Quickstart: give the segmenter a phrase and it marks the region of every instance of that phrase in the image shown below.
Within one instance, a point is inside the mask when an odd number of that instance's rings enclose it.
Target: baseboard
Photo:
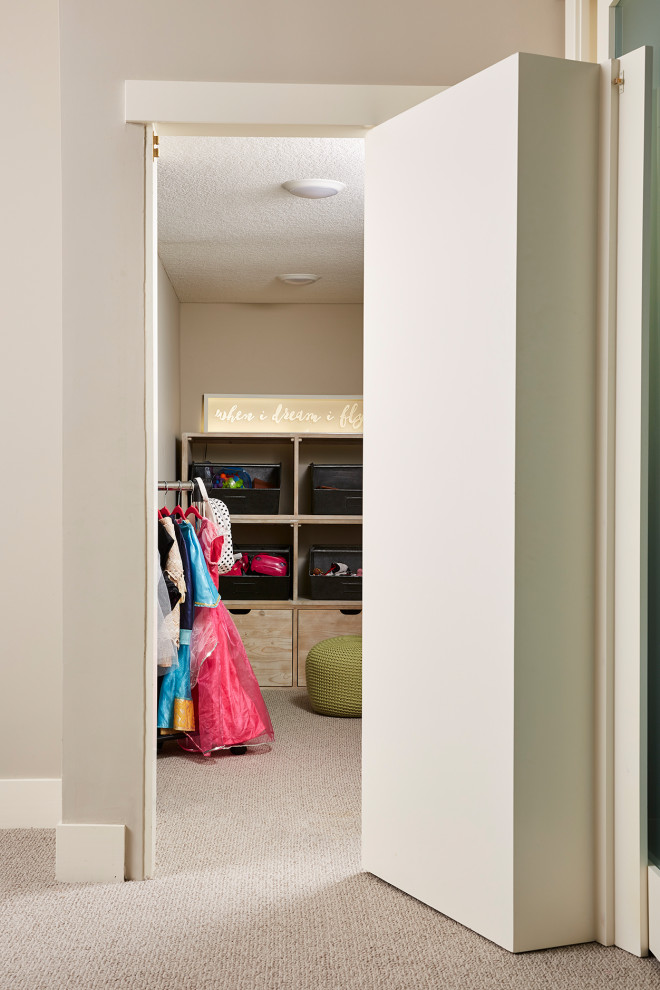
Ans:
[[[649,948],[655,957],[660,959],[660,870],[655,866],[649,866],[648,871],[649,924]]]
[[[56,834],[56,879],[61,882],[95,882],[99,883],[122,882],[125,877],[125,826],[113,824],[62,823],[57,825]]]
[[[55,828],[62,818],[62,783],[60,778],[25,778],[23,779],[0,779],[0,829],[36,828]]]

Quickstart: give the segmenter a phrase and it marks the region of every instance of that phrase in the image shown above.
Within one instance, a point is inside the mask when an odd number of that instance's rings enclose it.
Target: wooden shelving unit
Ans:
[[[298,524],[357,525],[362,525],[362,516],[342,515],[329,516],[325,515],[304,515],[298,516],[290,515],[265,515],[261,516],[245,514],[231,515],[231,524],[272,524],[276,525],[285,523]]]
[[[311,514],[311,482],[309,464],[314,463],[362,463],[362,435],[293,433],[287,434],[183,433],[181,448],[181,479],[188,482],[193,461],[282,462],[281,511],[275,515],[231,515],[235,543],[290,543],[292,547],[292,598],[288,600],[224,600],[225,606],[232,612],[260,683],[264,686],[287,686],[304,684],[304,660],[313,643],[329,636],[361,632],[362,602],[349,600],[314,600],[309,597],[308,548],[315,543],[361,544],[362,516]],[[290,536],[284,539],[281,527],[290,528]]]

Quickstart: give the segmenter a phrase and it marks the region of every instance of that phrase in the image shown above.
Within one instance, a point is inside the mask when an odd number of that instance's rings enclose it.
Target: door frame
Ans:
[[[566,58],[595,60],[601,64],[598,296],[598,378],[599,382],[597,448],[599,486],[596,525],[597,583],[595,682],[596,712],[595,839],[598,940],[606,945],[616,944],[639,956],[647,954],[649,939],[647,875],[648,852],[645,820],[647,804],[646,765],[646,655],[645,618],[647,613],[645,500],[647,467],[641,454],[632,488],[617,467],[617,448],[624,458],[635,436],[621,435],[621,420],[625,420],[634,435],[640,427],[644,437],[648,415],[643,369],[637,360],[636,372],[617,383],[618,362],[634,362],[633,349],[641,342],[617,336],[617,298],[620,278],[626,274],[618,268],[619,152],[619,87],[613,84],[620,75],[620,63],[616,57],[616,9],[621,0],[566,0]],[[616,554],[617,532],[630,534],[630,520],[639,517],[641,501],[641,523],[630,552]],[[631,564],[638,579],[632,593],[622,575]],[[631,683],[637,687],[631,694],[627,689]]]
[[[318,132],[317,136],[357,136],[354,128],[369,129],[449,88],[443,85],[427,86],[358,85],[202,82],[127,80],[125,84],[125,119],[127,123],[169,125],[168,133],[173,134],[179,126],[182,133],[200,135],[211,132],[242,136],[283,136],[310,136],[309,130]]]
[[[565,58],[574,60],[587,61],[603,61],[596,57],[597,41],[597,4],[600,0],[565,0]]]
[[[143,822],[143,866],[145,878],[153,877],[155,861],[156,785],[157,743],[154,732],[157,692],[157,614],[156,610],[158,573],[156,558],[158,542],[157,534],[158,434],[158,300],[157,277],[158,255],[157,226],[157,171],[154,150],[156,131],[152,123],[145,126],[144,191],[145,249],[144,298],[145,330],[144,342],[145,354],[145,450],[146,472],[145,501],[146,553],[145,620],[145,706],[143,792],[144,807]]]
[[[596,785],[601,815],[597,825],[597,854],[599,867],[606,856],[613,866],[599,892],[599,918],[606,944],[615,944],[637,955],[649,954],[649,905],[647,748],[648,478],[648,361],[643,358],[648,348],[648,313],[624,338],[617,331],[620,297],[630,292],[629,260],[646,237],[642,188],[650,175],[644,173],[642,147],[633,148],[631,161],[625,153],[627,148],[620,138],[620,87],[611,83],[621,76],[621,62],[616,56],[616,10],[621,0],[596,0],[596,56],[601,65],[610,60],[611,74],[604,72],[601,106],[601,155],[599,265],[599,333],[608,385],[602,409],[600,452],[609,451],[605,467],[609,500],[602,521],[603,598],[610,608],[599,624],[608,631],[597,659],[600,725],[600,763]],[[619,236],[620,198],[627,197],[621,208],[633,210],[637,224],[631,242]],[[622,122],[638,145],[643,139],[643,101],[639,99],[633,122],[629,123],[630,110]],[[620,170],[630,176],[636,169],[642,198],[621,187]],[[627,80],[641,96],[644,71],[634,62],[634,75]],[[636,288],[641,295],[646,291],[642,257]],[[584,6],[595,0],[569,0]]]
[[[621,0],[565,0],[565,58],[570,59],[602,62],[615,57],[614,36],[614,9]]]

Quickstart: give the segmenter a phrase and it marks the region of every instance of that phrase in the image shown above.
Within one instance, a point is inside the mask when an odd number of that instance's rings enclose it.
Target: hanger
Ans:
[[[181,505],[177,505],[170,514],[173,519],[176,516],[180,517],[184,522],[186,518]]]
[[[191,514],[197,519],[201,521],[204,520],[202,516],[196,508],[192,504],[185,512],[186,519]]]
[[[167,506],[163,506],[162,508],[158,510],[158,520],[161,520],[170,514]],[[164,489],[167,496],[168,487],[166,483]]]

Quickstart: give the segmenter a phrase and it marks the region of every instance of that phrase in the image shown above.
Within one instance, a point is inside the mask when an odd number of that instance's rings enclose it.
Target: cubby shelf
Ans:
[[[292,442],[296,440],[313,442],[321,441],[362,444],[364,434],[295,432],[287,433],[244,433],[238,432],[234,433],[208,432],[186,432],[181,435],[184,442],[210,442],[215,441],[227,443],[261,443],[265,441]]]
[[[360,633],[362,601],[310,599],[309,550],[311,545],[349,546],[361,543],[362,515],[316,515],[312,513],[312,488],[310,464],[362,464],[362,435],[292,433],[288,434],[183,433],[181,454],[181,479],[188,481],[192,462],[215,459],[235,463],[282,463],[280,513],[264,515],[231,514],[234,544],[255,544],[262,540],[267,544],[290,543],[292,550],[292,597],[287,600],[245,600],[223,599],[224,605],[231,611],[260,684],[269,687],[303,686],[305,682],[305,659],[310,648],[319,640],[333,636]],[[209,496],[222,498],[222,492],[210,490]]]
[[[305,596],[309,589],[308,556],[310,545],[324,542],[348,545],[361,543],[362,515],[319,515],[311,513],[311,463],[362,463],[362,435],[294,433],[287,434],[203,433],[184,433],[182,437],[181,476],[184,481],[189,480],[193,461],[208,460],[213,456],[241,463],[258,457],[267,462],[282,461],[280,514],[232,514],[231,522],[236,532],[235,542],[258,542],[260,536],[248,533],[250,527],[278,527],[262,537],[272,543],[283,542],[281,526],[291,529],[293,598],[286,603],[251,602],[250,607],[327,609],[341,607],[344,601],[315,600]],[[208,495],[222,498],[221,490],[211,490]],[[232,602],[232,608],[247,607]]]
[[[339,525],[362,525],[363,516],[343,515],[304,515],[298,516],[278,514],[274,515],[261,515],[237,514],[230,517],[232,525],[249,524],[259,525],[264,524],[281,525],[286,524],[293,525],[316,524]],[[222,498],[221,490],[212,489],[208,492],[210,497]]]
[[[349,600],[314,600],[306,598],[278,600],[222,600],[225,607],[230,610],[237,610],[241,609],[250,610],[262,608],[278,609],[323,608],[327,609],[352,610],[358,611],[362,609],[362,602]]]
[[[351,525],[362,525],[363,517],[350,515],[304,515],[298,517],[298,523],[303,524]]]

